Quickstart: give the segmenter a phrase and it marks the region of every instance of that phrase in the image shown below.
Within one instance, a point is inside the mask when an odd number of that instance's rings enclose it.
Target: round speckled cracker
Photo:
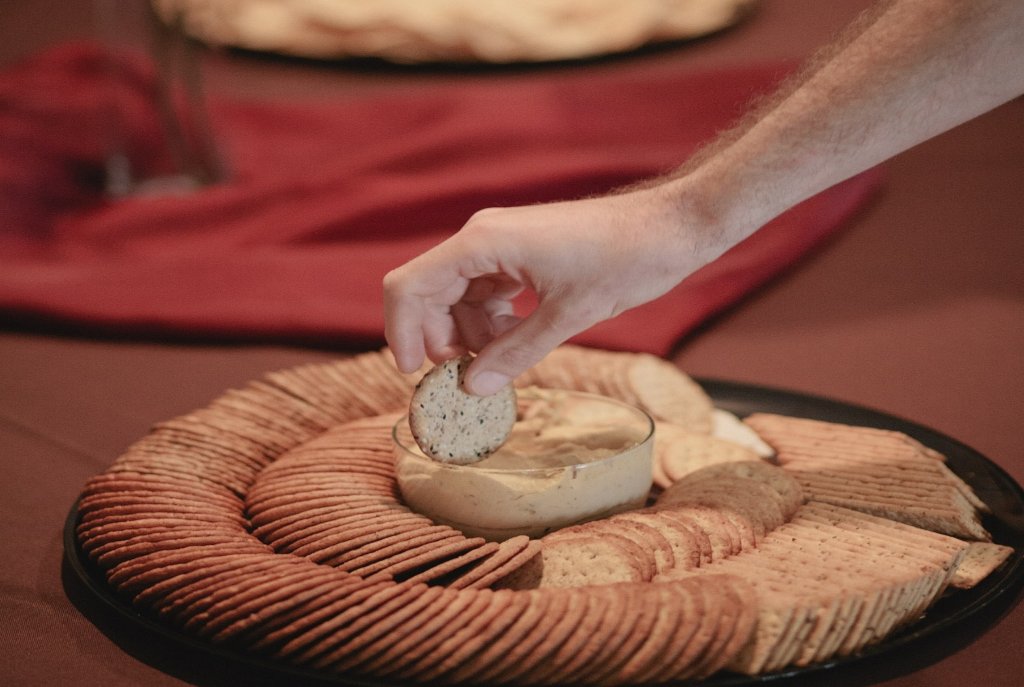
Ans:
[[[704,611],[700,624],[688,643],[685,651],[679,655],[680,660],[675,666],[671,677],[675,680],[688,680],[695,676],[715,638],[722,614],[721,610],[725,597],[715,587],[715,581],[711,575],[700,578],[686,578],[679,580],[679,584],[692,584],[696,588],[695,593],[701,594],[704,606]],[[684,660],[689,656],[689,660]]]
[[[445,591],[440,587],[427,587],[424,591],[410,600],[403,597],[396,599],[400,604],[349,641],[342,650],[336,649],[318,660],[319,665],[337,672],[344,672],[378,654],[427,621],[428,617],[424,611],[433,604]]]
[[[105,549],[101,547],[94,552],[93,558],[99,564],[106,567],[111,567],[145,555],[197,545],[210,545],[231,544],[237,541],[238,536],[219,532],[206,532],[198,534],[183,534],[179,532],[158,532],[131,538]]]
[[[603,636],[599,651],[592,655],[591,659],[585,663],[579,663],[578,656],[574,666],[565,666],[574,669],[571,678],[574,684],[592,684],[591,676],[606,669],[609,663],[618,660],[621,648],[634,633],[633,629],[640,620],[642,615],[637,609],[641,607],[636,600],[641,594],[640,587],[634,584],[617,584],[590,588],[588,592],[592,594],[602,594],[617,597],[611,611],[618,620],[609,628],[602,628]]]
[[[670,482],[662,488],[667,488],[672,484],[696,472],[709,467],[731,462],[749,462],[761,460],[757,454],[749,448],[721,438],[682,429],[677,426],[662,437],[665,441],[655,449],[655,459]],[[657,427],[664,432],[671,425],[663,422]]]
[[[641,354],[634,357],[628,373],[628,382],[636,397],[637,405],[644,409],[656,420],[670,421],[694,432],[706,434],[711,432],[713,403],[701,386],[671,362],[649,354]]]
[[[620,626],[630,624],[623,613],[626,606],[625,592],[615,585],[592,587],[587,595],[593,599],[600,599],[607,607],[600,616],[591,615],[599,618],[598,623],[581,629],[587,640],[563,666],[545,677],[552,684],[572,684],[581,670],[595,662],[600,656],[616,652],[619,644],[613,641],[617,638],[624,640],[627,634],[619,632]]]
[[[320,624],[371,596],[389,585],[371,582],[355,576],[346,576],[343,580],[324,592],[315,608],[294,612],[278,627],[258,637],[252,638],[251,649],[279,657],[292,653],[297,653],[316,640],[319,634],[309,637],[310,633],[317,632]]]
[[[373,502],[368,502],[355,506],[347,507],[343,510],[334,505],[305,510],[301,509],[261,526],[255,527],[252,532],[253,536],[268,543],[273,543],[285,537],[302,532],[326,522],[341,524],[344,519],[359,517],[370,520],[377,516],[389,514],[395,510],[395,505]]]
[[[150,585],[163,580],[180,571],[201,566],[218,559],[241,553],[257,553],[266,550],[257,545],[242,541],[235,543],[223,543],[211,546],[191,546],[173,550],[161,551],[155,554],[145,554],[119,564],[108,570],[108,583],[125,594],[135,594]]]
[[[93,519],[88,522],[80,522],[76,529],[78,536],[86,541],[97,535],[107,532],[118,531],[133,534],[138,534],[148,530],[191,525],[195,527],[196,523],[203,522],[203,527],[219,525],[239,529],[238,524],[220,516],[204,516],[194,515],[190,516],[161,514],[157,513],[150,515],[110,516]]]
[[[392,446],[375,448],[341,445],[334,447],[311,447],[311,443],[294,450],[279,462],[273,463],[261,472],[259,480],[268,480],[272,483],[291,478],[300,478],[310,475],[323,474],[360,474],[373,475],[383,478],[394,478],[391,469]],[[349,427],[342,424],[341,429]],[[391,441],[390,433],[387,438]]]
[[[580,683],[601,683],[607,678],[615,676],[648,639],[658,617],[659,611],[658,595],[653,586],[632,584],[633,592],[627,597],[631,603],[627,607],[626,616],[636,615],[636,621],[620,648],[613,654],[609,654],[607,661],[599,661],[583,675],[576,677]]]
[[[102,546],[108,551],[116,548],[129,539],[138,536],[153,533],[177,532],[183,536],[191,535],[197,529],[193,523],[168,523],[164,522],[148,524],[144,523],[116,523],[86,532],[79,531],[78,536],[84,551],[91,556]],[[238,534],[239,529],[236,525],[220,523],[203,523],[203,530],[210,532],[221,532],[232,538]]]
[[[673,679],[681,670],[690,670],[693,663],[697,660],[699,647],[691,646],[695,637],[703,624],[708,622],[705,612],[704,591],[706,587],[690,584],[678,584],[674,582],[658,583],[661,593],[670,597],[664,603],[674,606],[678,609],[679,615],[673,637],[663,651],[661,660],[650,665],[647,672],[639,675],[634,679],[638,683],[660,683]]]
[[[732,579],[727,576],[723,575],[713,591],[721,599],[718,616],[718,621],[714,635],[703,654],[699,657],[692,669],[692,675],[696,678],[708,677],[722,667],[719,663],[723,661],[723,653],[729,644],[740,617],[742,600],[734,587]]]
[[[290,661],[299,664],[307,664],[320,656],[330,648],[324,644],[336,629],[345,627],[362,616],[397,596],[401,596],[407,588],[390,582],[368,583],[358,588],[351,593],[320,609],[317,622],[291,638],[275,652],[277,656],[290,656]]]
[[[530,682],[537,684],[561,684],[560,680],[553,679],[553,675],[562,673],[574,662],[578,655],[594,637],[610,607],[607,597],[600,594],[587,593],[585,597],[586,607],[577,626],[561,646],[533,671],[529,675]]]
[[[337,567],[348,572],[355,572],[361,570],[369,570],[365,574],[376,572],[378,567],[384,567],[393,557],[402,555],[420,547],[442,541],[447,542],[455,538],[465,539],[460,533],[444,525],[433,525],[425,527],[389,535],[385,538],[367,543],[355,549],[348,549],[336,553],[331,550],[325,550],[323,557],[314,558],[319,562]],[[376,566],[380,561],[386,561],[382,565]],[[375,566],[371,571],[368,566]]]
[[[309,469],[301,471],[279,472],[261,476],[247,495],[247,505],[251,507],[271,495],[294,495],[297,487],[322,489],[351,487],[352,485],[386,487],[395,482],[394,474],[387,475],[358,470],[362,466],[345,464],[329,469]]]
[[[215,511],[236,513],[240,512],[241,508],[238,502],[227,505],[211,499],[199,498],[184,498],[178,495],[155,492],[143,493],[126,491],[118,493],[98,493],[83,498],[79,501],[78,508],[80,514],[84,516],[88,513],[112,507],[149,504],[163,504],[185,508],[202,508]]]
[[[430,526],[430,522],[414,516],[402,517],[396,513],[392,518],[380,519],[367,526],[352,525],[348,527],[335,529],[300,546],[289,547],[289,552],[295,555],[306,556],[318,561],[330,559],[378,542],[407,532],[420,530]]]
[[[723,489],[710,486],[699,491],[683,493],[675,492],[666,499],[659,498],[655,505],[660,510],[670,510],[676,508],[688,509],[696,506],[716,510],[727,518],[739,533],[740,547],[738,551],[756,548],[757,544],[765,534],[764,522],[760,513],[763,509],[762,505],[751,501],[746,495],[737,493],[727,488]]]
[[[457,571],[465,569],[481,560],[493,555],[500,549],[497,542],[486,542],[481,545],[472,549],[465,553],[451,558],[446,561],[434,565],[428,564],[405,572],[408,582],[422,582],[429,583]]]
[[[533,671],[544,669],[552,655],[560,648],[579,627],[588,607],[587,592],[577,588],[544,590],[549,593],[561,593],[568,599],[563,613],[557,616],[552,615],[552,622],[542,640],[512,668],[510,672],[500,675],[497,681],[527,684],[534,684],[529,677]]]
[[[504,443],[516,419],[517,407],[515,390],[511,384],[490,396],[475,396],[463,390],[464,375],[472,359],[469,355],[441,363],[425,375],[414,391],[410,404],[409,423],[412,434],[416,442],[425,454],[441,462],[464,464],[476,462],[488,456]]]
[[[468,539],[459,532],[453,531],[449,536],[427,535],[410,539],[405,550],[396,551],[387,557],[372,562],[368,561],[350,569],[352,573],[368,577],[378,575],[394,576],[433,562],[440,562],[483,544],[483,539]],[[348,563],[341,568],[348,570]]]
[[[448,621],[461,615],[473,602],[477,597],[470,594],[463,594],[447,589],[442,589],[442,593],[434,598],[419,614],[403,624],[396,626],[394,631],[360,651],[349,656],[343,662],[346,668],[356,673],[377,675],[383,666],[391,666],[397,661],[402,659],[408,652],[416,649],[424,639],[429,637]]]
[[[473,678],[476,684],[501,684],[508,683],[513,673],[522,673],[534,664],[527,662],[539,646],[547,641],[548,636],[555,628],[568,609],[570,596],[568,589],[546,589],[544,590],[529,590],[518,594],[536,595],[536,602],[542,607],[544,615],[543,620],[536,624],[533,631],[523,636],[519,642],[509,645],[502,656],[481,673]]]
[[[658,607],[654,622],[647,633],[646,639],[615,672],[615,682],[622,684],[646,684],[650,681],[642,678],[661,665],[659,658],[668,654],[666,650],[679,630],[682,609],[667,587],[662,584],[652,584],[644,596]]]
[[[296,503],[252,514],[250,519],[254,528],[258,529],[271,522],[293,515],[297,512],[309,511],[324,507],[333,508],[340,512],[345,509],[359,505],[374,504],[384,505],[395,511],[408,512],[408,509],[392,499],[371,494],[336,495],[328,497],[320,497],[301,503]]]
[[[191,622],[194,626],[210,618],[209,610],[217,604],[223,604],[225,599],[231,599],[240,593],[247,591],[254,585],[269,578],[296,570],[297,561],[274,556],[264,557],[266,564],[237,556],[213,561],[193,570],[223,571],[223,563],[231,563],[233,568],[231,574],[210,574],[205,578],[194,578],[177,593],[168,595],[160,605],[160,616],[164,619],[174,619],[176,626]]]
[[[215,643],[220,643],[237,633],[261,622],[285,605],[301,602],[303,593],[311,587],[318,587],[328,581],[338,582],[338,574],[333,569],[316,566],[297,566],[295,570],[287,571],[276,570],[264,580],[254,582],[249,588],[234,595],[220,606],[211,606],[209,618],[202,622],[198,632],[201,636],[212,637]]]
[[[82,499],[102,494],[117,495],[138,494],[144,496],[155,494],[175,495],[187,500],[209,503],[214,502],[222,503],[230,508],[240,507],[241,499],[231,491],[223,487],[206,483],[199,480],[176,479],[159,475],[128,471],[106,472],[90,479],[83,490]]]
[[[247,523],[244,517],[240,512],[225,509],[205,508],[198,506],[183,506],[153,502],[147,503],[104,507],[91,510],[80,518],[80,527],[85,529],[92,525],[99,525],[117,522],[130,522],[143,517],[158,517],[163,516],[212,522],[228,522],[243,526]]]
[[[521,535],[504,541],[499,544],[499,550],[492,556],[478,565],[452,580],[447,586],[458,589],[474,589],[487,588],[511,574],[527,563],[540,552],[541,545],[538,540],[532,540],[528,537]]]
[[[344,496],[361,493],[395,497],[395,491],[391,484],[377,483],[351,478],[347,475],[337,479],[336,483],[326,481],[300,480],[275,486],[276,490],[262,490],[257,496],[247,499],[246,507],[251,514],[258,513],[282,506],[299,502],[304,503],[315,498],[335,495]]]
[[[539,590],[531,590],[517,594],[520,603],[524,605],[516,620],[498,639],[448,675],[443,678],[451,684],[469,682],[477,684],[488,684],[488,678],[496,672],[495,668],[516,647],[527,640],[548,617],[546,613],[550,596]]]
[[[702,678],[712,675],[725,668],[739,653],[747,644],[756,628],[758,619],[758,598],[755,589],[749,582],[737,577],[728,576],[728,587],[735,593],[738,600],[738,610],[733,631],[720,652],[720,656],[709,662],[696,677]]]
[[[484,538],[467,538],[460,532],[456,532],[449,538],[432,543],[400,555],[394,556],[390,559],[372,567],[358,569],[358,574],[365,574],[368,570],[370,576],[379,575],[384,575],[392,577],[397,580],[401,580],[412,571],[421,570],[428,566],[442,564],[450,560],[489,544]]]
[[[186,526],[190,525],[195,529],[201,529],[208,526],[212,529],[227,529],[242,530],[248,525],[242,514],[237,513],[206,511],[176,511],[166,510],[158,505],[150,506],[140,505],[126,508],[110,509],[103,511],[94,511],[89,519],[81,518],[77,530],[83,535],[121,529],[128,533],[132,533],[133,526],[137,523],[147,523],[157,526],[175,523]],[[142,534],[144,529],[153,530],[157,527],[149,528],[142,524],[134,534]]]
[[[494,592],[490,590],[459,591],[456,597],[467,597],[469,601],[468,605],[458,607],[462,610],[454,615],[438,614],[435,620],[445,617],[444,621],[422,626],[415,642],[391,661],[389,665],[383,666],[377,671],[381,676],[387,677],[394,676],[404,679],[422,663],[434,661],[436,650],[489,607]],[[412,639],[412,635],[405,640]]]
[[[785,521],[789,521],[805,501],[805,496],[798,480],[785,470],[761,460],[724,463],[704,468],[698,473],[693,473],[690,479],[716,479],[728,476],[750,479],[773,490],[775,499],[779,504]]]
[[[429,660],[422,660],[402,676],[417,681],[431,682],[439,679],[442,675],[458,668],[473,655],[487,646],[503,633],[515,620],[524,607],[514,592],[507,590],[493,592],[486,608],[481,609],[466,625],[449,637],[432,651]]]
[[[653,510],[663,516],[677,520],[685,524],[689,524],[707,536],[711,552],[711,561],[718,561],[738,553],[742,550],[741,536],[738,529],[726,515],[712,508],[699,506],[683,507],[669,506],[664,508],[654,508]]]
[[[305,546],[312,544],[318,544],[318,548],[323,548],[329,545],[336,532],[342,531],[348,527],[356,527],[361,525],[360,518],[365,516],[356,515],[351,518],[332,522],[320,523],[280,539],[275,539],[273,543],[275,550],[295,553]],[[392,517],[384,518],[380,517],[376,519],[381,523],[394,522]],[[410,515],[410,519],[415,519],[415,515]]]
[[[374,629],[377,623],[390,617],[412,603],[429,589],[424,585],[403,585],[395,584],[387,588],[374,598],[366,601],[376,603],[350,622],[333,627],[332,631],[306,650],[306,654],[314,657],[309,664],[315,668],[322,668],[351,654],[353,641],[358,641],[363,633]]]
[[[226,559],[222,562],[186,571],[146,588],[135,597],[135,603],[148,605],[156,609],[162,618],[179,618],[181,609],[187,609],[194,603],[210,598],[217,590],[237,583],[239,575],[251,569],[265,570],[277,566],[276,557],[259,554],[247,554]]]

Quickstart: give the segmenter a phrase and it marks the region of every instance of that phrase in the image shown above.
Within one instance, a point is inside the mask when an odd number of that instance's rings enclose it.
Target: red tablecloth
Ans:
[[[156,78],[144,63],[119,56],[113,69],[110,56],[89,43],[56,49],[0,75],[0,231],[0,311],[8,317],[66,323],[101,332],[367,343],[382,339],[381,280],[387,271],[442,240],[481,207],[541,202],[595,193],[672,169],[786,73],[778,64],[706,72],[538,74],[513,81],[497,80],[356,100],[277,105],[216,99],[210,105],[213,125],[232,173],[229,181],[185,195],[104,200],[100,185],[109,140],[104,124],[114,100],[127,142],[141,171],[156,173],[170,166],[155,109]],[[660,299],[581,335],[579,342],[665,353],[679,337],[785,268],[842,226],[879,185],[877,170],[841,184],[792,210]]]

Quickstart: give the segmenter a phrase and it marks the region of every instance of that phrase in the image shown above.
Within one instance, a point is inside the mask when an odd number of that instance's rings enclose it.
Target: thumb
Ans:
[[[580,311],[564,303],[542,302],[532,313],[498,336],[480,350],[467,372],[465,386],[470,393],[483,396],[493,394],[521,374],[539,362],[557,346],[596,322],[580,315]]]

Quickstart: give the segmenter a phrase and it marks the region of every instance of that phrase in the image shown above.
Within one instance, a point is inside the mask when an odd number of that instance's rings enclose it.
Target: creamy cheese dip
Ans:
[[[573,392],[529,389],[520,391],[520,415],[506,443],[487,459],[467,466],[437,462],[420,453],[402,421],[395,425],[396,471],[402,496],[409,508],[471,535],[499,541],[522,533],[535,537],[567,525],[644,505],[651,483],[653,423],[644,412],[612,399]]]

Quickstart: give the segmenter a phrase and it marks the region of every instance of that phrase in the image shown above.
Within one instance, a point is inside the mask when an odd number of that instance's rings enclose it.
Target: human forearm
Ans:
[[[838,182],[1024,92],[1024,0],[895,0],[879,5],[732,130],[722,135],[674,174],[601,197],[552,204],[490,210],[476,214],[454,237],[389,274],[384,283],[387,338],[403,371],[415,370],[425,354],[436,361],[468,349],[479,353],[467,374],[467,389],[487,395],[534,364],[558,344],[602,320],[658,297],[786,209]],[[524,317],[514,314],[512,299],[523,288],[537,293],[538,308]]]
[[[1019,0],[898,0],[880,4],[861,18],[768,101],[755,108],[734,130],[725,134],[663,185],[662,190],[709,218],[707,242],[711,253],[721,252],[794,204],[921,142],[974,117],[1024,92],[1024,3]]]

